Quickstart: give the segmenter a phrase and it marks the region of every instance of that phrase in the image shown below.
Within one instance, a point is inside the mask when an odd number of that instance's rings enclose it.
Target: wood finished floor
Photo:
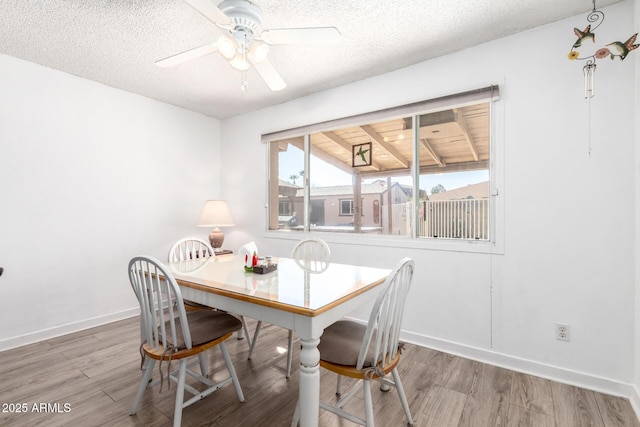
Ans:
[[[170,390],[147,389],[136,417],[128,415],[141,375],[138,349],[139,343],[138,320],[133,318],[0,353],[0,426],[171,426],[175,386]],[[575,426],[640,427],[628,400],[550,381],[412,345],[406,345],[399,368],[416,426]],[[230,384],[183,411],[183,426],[288,426],[297,400],[298,374],[294,373],[290,382],[284,378],[285,354],[277,352],[276,347],[286,348],[287,332],[282,329],[268,325],[262,330],[253,360],[247,361],[247,341],[232,339],[227,343],[246,398],[244,403],[239,402]],[[395,391],[383,393],[373,386],[376,426],[404,426],[404,416]],[[335,383],[333,374],[321,371],[321,398],[327,400],[333,398]],[[320,426],[349,427],[355,425],[321,410]],[[224,365],[218,348],[209,353],[211,369]],[[347,407],[361,412],[362,397],[360,392]],[[26,404],[26,412],[16,413],[16,405]],[[293,360],[297,364],[297,351]]]

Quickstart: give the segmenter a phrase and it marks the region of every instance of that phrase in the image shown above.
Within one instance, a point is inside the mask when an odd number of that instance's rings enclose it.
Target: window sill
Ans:
[[[504,254],[504,250],[500,246],[488,241],[484,241],[449,239],[429,239],[423,238],[415,239],[408,237],[381,235],[331,233],[315,232],[307,233],[299,231],[287,230],[281,230],[277,231],[269,230],[264,233],[263,237],[266,239],[273,239],[297,241],[305,237],[311,236],[320,238],[331,244],[344,244],[358,246],[393,248],[402,248],[420,250],[447,251],[458,252],[496,254]]]

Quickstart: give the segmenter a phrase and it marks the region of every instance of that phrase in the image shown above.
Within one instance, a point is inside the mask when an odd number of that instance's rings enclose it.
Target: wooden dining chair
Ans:
[[[215,252],[208,242],[196,237],[189,237],[178,240],[174,243],[171,248],[168,256],[169,262],[173,262],[184,261],[194,259],[206,259],[215,256]]]
[[[380,381],[383,391],[395,386],[409,426],[413,425],[413,421],[397,368],[400,361],[401,349],[399,338],[405,303],[412,280],[415,262],[408,257],[399,262],[385,281],[375,302],[366,325],[351,321],[339,321],[325,329],[318,346],[321,367],[338,374],[338,379],[345,377],[358,379],[345,395],[341,396],[339,380],[336,394],[339,400],[333,403],[320,402],[320,407],[354,423],[370,427],[374,427],[373,406],[370,385],[371,381]],[[364,396],[365,417],[362,418],[344,410],[343,406],[352,398],[359,389],[361,382]],[[299,401],[292,422],[292,426],[297,426],[299,419]],[[386,377],[391,372],[393,382]]]
[[[188,237],[176,241],[172,246],[169,252],[168,259],[170,263],[192,260],[212,258],[216,256],[214,250],[209,243],[202,239],[195,237]],[[188,310],[211,309],[211,307],[188,300],[184,300],[186,309]],[[247,339],[248,346],[251,347],[251,340],[244,316],[239,316],[242,323],[244,335]],[[242,332],[238,332],[238,340],[243,338]]]
[[[310,237],[300,241],[295,245],[292,251],[291,256],[295,261],[297,265],[303,269],[312,273],[319,273],[325,271],[329,265],[331,257],[331,252],[327,243],[322,239]]]
[[[197,237],[190,237],[181,239],[174,243],[170,249],[168,257],[168,262],[173,263],[183,261],[202,259],[207,259],[215,256],[215,253],[209,243]],[[184,300],[186,309],[189,310],[210,309],[210,307],[188,300]]]
[[[171,273],[158,259],[146,256],[138,256],[130,260],[128,271],[130,282],[140,306],[144,337],[141,353],[146,361],[146,367],[131,410],[130,415],[135,415],[145,390],[159,382],[161,390],[165,377],[161,366],[165,362],[167,385],[170,389],[171,380],[177,384],[173,425],[181,426],[182,409],[205,397],[232,381],[239,401],[244,401],[243,393],[230,357],[224,342],[242,327],[240,320],[229,314],[220,311],[208,310],[186,311],[180,289]],[[199,355],[217,345],[223,356],[229,376],[221,380],[214,382],[190,369],[187,363],[188,358]],[[186,383],[187,374],[206,386],[205,390],[197,389]],[[157,360],[159,361],[160,379],[150,383],[151,376]],[[171,371],[171,362],[180,362],[177,370]],[[194,396],[185,402],[185,391],[190,393]]]
[[[326,270],[330,262],[331,254],[330,248],[324,240],[317,238],[307,238],[298,242],[294,247],[291,254],[297,265],[307,272],[312,273],[319,273]],[[293,353],[293,331],[289,329],[288,336],[286,377],[290,379]],[[251,359],[254,347],[256,342],[262,325],[262,321],[258,321],[251,344],[248,358]]]

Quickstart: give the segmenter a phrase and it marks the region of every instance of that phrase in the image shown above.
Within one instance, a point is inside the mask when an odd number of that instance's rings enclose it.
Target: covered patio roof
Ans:
[[[364,177],[403,175],[410,173],[412,154],[412,117],[405,117],[374,123],[358,125],[311,134],[312,155],[351,175],[358,174]],[[489,102],[425,114],[419,116],[420,162],[420,173],[424,174],[483,169],[488,168],[489,154]],[[353,146],[371,142],[371,166],[353,166]],[[289,143],[303,151],[303,137],[280,139],[280,150],[286,150]]]

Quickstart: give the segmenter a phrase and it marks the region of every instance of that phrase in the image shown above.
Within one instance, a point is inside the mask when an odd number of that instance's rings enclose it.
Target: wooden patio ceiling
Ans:
[[[412,118],[408,117],[374,123],[366,124],[316,133],[311,135],[311,154],[347,173],[365,176],[389,176],[410,174],[412,154]],[[439,173],[466,170],[487,169],[489,162],[489,102],[474,105],[420,115],[420,155],[420,174]],[[367,166],[352,167],[352,146],[369,142],[372,144],[372,164]],[[303,150],[303,137],[285,139],[280,141],[280,150],[286,150],[288,143]]]

